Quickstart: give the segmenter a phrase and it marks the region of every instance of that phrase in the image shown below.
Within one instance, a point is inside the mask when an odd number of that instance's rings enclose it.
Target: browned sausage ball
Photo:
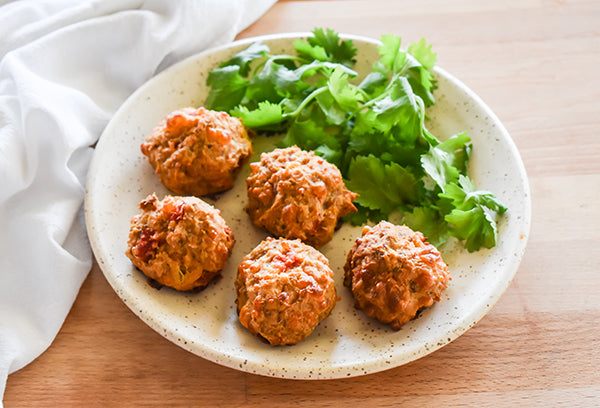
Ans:
[[[318,324],[329,315],[337,300],[332,272],[325,257],[315,249],[297,240],[275,239],[268,237],[249,254],[244,257],[238,268],[238,273],[235,285],[237,296],[236,302],[240,321],[252,334],[261,336],[272,345],[289,345],[298,343],[310,335]]]
[[[344,285],[350,288],[354,296],[357,307],[363,310],[369,316],[389,325],[395,330],[399,330],[402,325],[414,318],[419,310],[441,300],[441,294],[446,287],[450,278],[447,268],[438,250],[426,241],[422,233],[416,232],[405,226],[399,226],[383,221],[373,227],[364,227],[362,236],[356,240],[353,247],[349,253],[344,267],[345,273]]]
[[[240,120],[225,113],[208,110],[202,107],[198,109],[186,108],[173,112],[161,121],[152,131],[141,146],[142,153],[147,156],[150,163],[158,175],[161,183],[176,194],[202,196],[221,192],[232,188],[235,179],[241,167],[248,159],[252,152],[252,146],[246,130]]]
[[[178,290],[185,291],[204,286],[224,268],[234,244],[234,237],[219,211],[197,197],[181,197],[167,196],[161,201],[153,194],[139,203],[141,213],[132,217],[126,254],[131,260],[133,264],[149,277],[164,285]]]
[[[252,174],[246,179],[248,196],[247,212],[255,225],[265,229],[275,236],[293,239],[297,238],[317,248],[331,240],[340,217],[357,210],[352,202],[358,195],[346,189],[340,172],[336,167],[313,153],[301,150],[297,146],[284,149],[276,149],[269,153],[262,153],[260,162],[250,164]]]

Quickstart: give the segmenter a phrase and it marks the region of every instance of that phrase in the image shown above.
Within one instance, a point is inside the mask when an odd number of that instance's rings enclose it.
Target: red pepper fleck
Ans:
[[[186,205],[185,203],[181,203],[177,205],[173,211],[170,216],[170,220],[173,221],[178,221],[182,219],[183,217]]]
[[[141,230],[139,241],[136,247],[137,256],[144,262],[152,256],[158,246],[158,239],[157,234],[155,230],[151,228],[146,227]]]

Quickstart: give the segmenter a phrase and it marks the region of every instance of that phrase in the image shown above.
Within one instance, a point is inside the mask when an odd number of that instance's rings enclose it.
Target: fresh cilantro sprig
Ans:
[[[340,168],[348,188],[360,195],[355,202],[359,211],[346,217],[348,221],[357,224],[385,219],[394,214],[401,214],[402,222],[422,232],[434,245],[442,244],[451,236],[463,241],[467,251],[496,246],[497,234],[496,218],[507,210],[491,192],[476,190],[467,173],[472,146],[470,138],[464,131],[441,142],[424,126],[427,119],[426,108],[435,104],[434,92],[438,85],[433,71],[437,56],[423,39],[410,45],[406,51],[401,46],[401,38],[394,35],[383,35],[378,50],[380,58],[374,62],[372,71],[361,79],[353,69],[358,53],[351,40],[340,38],[334,30],[317,28],[307,39],[294,41],[295,55],[272,54],[268,46],[257,41],[210,72],[207,81],[211,89],[205,104],[211,109],[224,110],[241,119],[246,126],[258,132],[285,133],[281,146],[297,145],[303,149],[312,150]]]

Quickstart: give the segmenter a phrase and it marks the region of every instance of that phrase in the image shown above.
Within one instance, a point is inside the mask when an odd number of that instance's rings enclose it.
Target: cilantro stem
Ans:
[[[277,55],[273,55],[268,58],[275,61],[278,60],[285,60],[296,61],[300,61],[302,60],[298,57],[284,54],[279,54]]]
[[[268,58],[267,58],[261,62],[255,67],[251,76],[252,77],[256,75],[259,71],[263,69],[264,66],[271,62],[284,60],[293,61],[300,61],[302,60],[298,57],[284,54],[279,54],[275,55],[267,55]]]
[[[365,103],[361,106],[361,110],[364,109],[368,108],[379,101],[385,99],[389,94],[389,92],[387,91],[372,99]]]
[[[401,75],[397,74],[394,74],[388,82],[384,91],[375,98],[372,99],[362,105],[361,109],[369,108],[371,106],[379,101],[384,99],[388,96],[389,96],[393,85],[395,82]]]
[[[298,116],[303,109],[315,98],[320,94],[328,90],[328,86],[325,86],[318,88],[315,90],[305,98],[297,108],[297,109],[292,112],[287,113],[283,114],[283,117],[286,118]]]

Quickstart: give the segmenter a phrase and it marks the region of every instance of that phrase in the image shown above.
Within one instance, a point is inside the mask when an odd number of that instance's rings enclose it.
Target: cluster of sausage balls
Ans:
[[[330,314],[338,299],[328,259],[317,249],[331,240],[342,216],[357,210],[352,202],[358,195],[346,189],[339,169],[313,153],[294,146],[261,154],[260,161],[250,164],[251,173],[246,180],[248,200],[246,210],[253,224],[268,231],[273,237],[268,237],[241,260],[235,282],[237,309],[240,323],[252,333],[265,339],[272,345],[296,344],[309,336],[320,322]],[[185,108],[169,114],[152,130],[141,147],[162,183],[177,196],[168,195],[161,201],[153,193],[139,203],[141,212],[132,218],[126,254],[144,274],[161,284],[183,291],[204,287],[224,268],[236,240],[219,210],[197,197],[223,192],[231,188],[240,170],[252,154],[252,145],[247,132],[240,120],[225,113],[203,109]],[[420,232],[382,221],[374,227],[365,227],[348,254],[344,269],[344,285],[350,288],[358,308],[396,330],[415,317],[420,309],[439,301],[449,279],[447,268],[438,250],[427,242]]]

